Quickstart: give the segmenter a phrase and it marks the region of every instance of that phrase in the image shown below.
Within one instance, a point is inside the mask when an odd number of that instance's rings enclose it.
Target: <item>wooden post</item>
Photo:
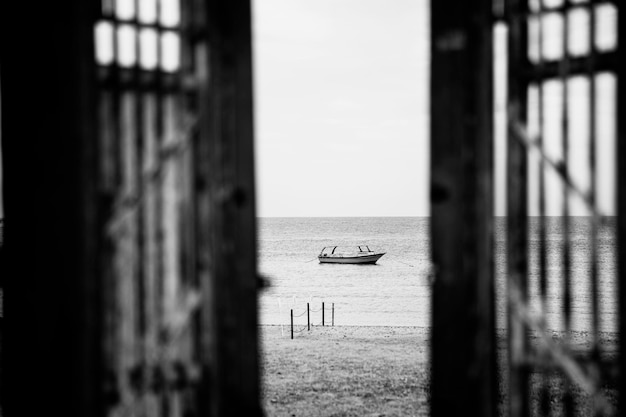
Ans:
[[[308,331],[310,331],[310,312],[309,303],[307,303],[307,323]]]
[[[198,272],[202,287],[203,301],[202,324],[203,328],[202,365],[209,377],[196,397],[201,404],[199,415],[214,416],[238,415],[261,416],[260,390],[257,292],[259,287],[257,264],[253,130],[253,101],[251,31],[251,0],[204,0],[190,3],[201,5],[197,18],[203,20],[203,26],[193,35],[200,39],[195,53],[196,83],[200,91],[198,103],[200,116],[198,135],[195,146],[197,177],[195,181],[200,241],[197,246]]]
[[[325,324],[324,321],[324,317],[325,311],[324,302],[322,302],[322,326],[326,325]]]
[[[431,0],[431,162],[431,236],[434,270],[432,278],[431,399],[431,416],[495,416],[497,412],[497,389],[493,263],[493,175],[492,36],[492,2],[488,0]]]
[[[291,309],[290,312],[291,331],[291,339],[295,338],[294,337],[293,322],[293,309]]]

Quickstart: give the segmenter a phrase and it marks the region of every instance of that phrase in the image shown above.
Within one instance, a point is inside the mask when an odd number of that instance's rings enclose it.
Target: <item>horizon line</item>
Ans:
[[[411,217],[415,218],[432,217],[432,215],[357,215],[353,216],[341,215],[294,215],[272,216],[264,216],[256,215],[256,218],[379,218],[402,218]],[[560,218],[566,216],[558,215],[544,215],[543,217],[550,218]],[[593,215],[569,215],[570,218],[581,217],[593,217]],[[617,215],[602,215],[601,218],[609,218],[618,217]],[[506,215],[494,215],[493,218],[504,218],[509,217]],[[539,215],[529,215],[528,218],[542,217]]]

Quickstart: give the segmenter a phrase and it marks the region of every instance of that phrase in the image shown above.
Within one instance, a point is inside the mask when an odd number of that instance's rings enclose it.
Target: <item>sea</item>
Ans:
[[[260,324],[289,325],[293,311],[295,326],[322,325],[322,302],[324,306],[324,325],[407,326],[427,327],[431,325],[431,264],[430,226],[429,217],[329,217],[309,218],[258,218],[258,264],[261,275],[270,283],[262,292],[259,301]],[[564,330],[563,301],[563,247],[565,236],[562,218],[546,217],[547,299],[544,312],[539,301],[538,218],[529,218],[529,297],[533,313],[545,317],[548,329]],[[571,328],[578,331],[590,331],[592,320],[592,304],[590,275],[591,261],[590,217],[571,217],[569,228],[572,297]],[[598,231],[597,248],[599,287],[598,293],[600,313],[599,330],[606,332],[617,332],[616,239],[614,218],[608,218]],[[506,217],[496,217],[494,231],[494,254],[496,301],[496,324],[498,328],[506,328]],[[353,246],[368,245],[370,249],[387,253],[373,265],[320,264],[316,257],[324,246]]]

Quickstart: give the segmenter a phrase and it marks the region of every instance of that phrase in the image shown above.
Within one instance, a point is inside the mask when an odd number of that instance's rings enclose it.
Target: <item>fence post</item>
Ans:
[[[334,301],[332,304],[332,320],[331,324],[334,328]]]
[[[324,302],[322,302],[322,326],[326,325],[324,323],[324,312],[325,314]]]
[[[310,307],[309,309],[310,304],[308,302],[307,304],[307,323],[308,331],[310,331]]]
[[[291,339],[293,339],[293,309],[290,310],[291,324]]]

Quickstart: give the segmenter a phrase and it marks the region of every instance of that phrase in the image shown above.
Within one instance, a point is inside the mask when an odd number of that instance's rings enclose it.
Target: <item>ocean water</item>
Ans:
[[[312,324],[321,324],[321,302],[325,303],[325,321],[330,323],[334,303],[334,325],[413,326],[430,327],[430,305],[431,289],[429,276],[431,269],[429,227],[429,217],[397,217],[347,218],[258,218],[259,260],[259,272],[270,281],[270,287],[261,292],[260,301],[260,324],[288,324],[293,308],[297,327],[306,325],[306,303],[310,303]],[[572,327],[576,330],[587,330],[591,322],[591,305],[589,276],[589,218],[571,218],[570,234],[572,266],[571,270],[573,295],[572,314]],[[601,318],[600,327],[603,331],[616,331],[615,241],[614,222],[600,228],[598,243]],[[547,321],[549,329],[562,329],[562,256],[563,228],[559,218],[547,218],[548,290]],[[387,252],[375,265],[353,265],[319,264],[316,257],[324,246],[353,246],[367,244],[372,250]],[[506,326],[505,280],[506,262],[506,224],[504,218],[497,218],[495,230],[496,308],[497,315],[496,322],[501,329]],[[530,220],[529,264],[531,273],[529,288],[531,304],[535,309],[539,309],[538,296],[537,218]]]

